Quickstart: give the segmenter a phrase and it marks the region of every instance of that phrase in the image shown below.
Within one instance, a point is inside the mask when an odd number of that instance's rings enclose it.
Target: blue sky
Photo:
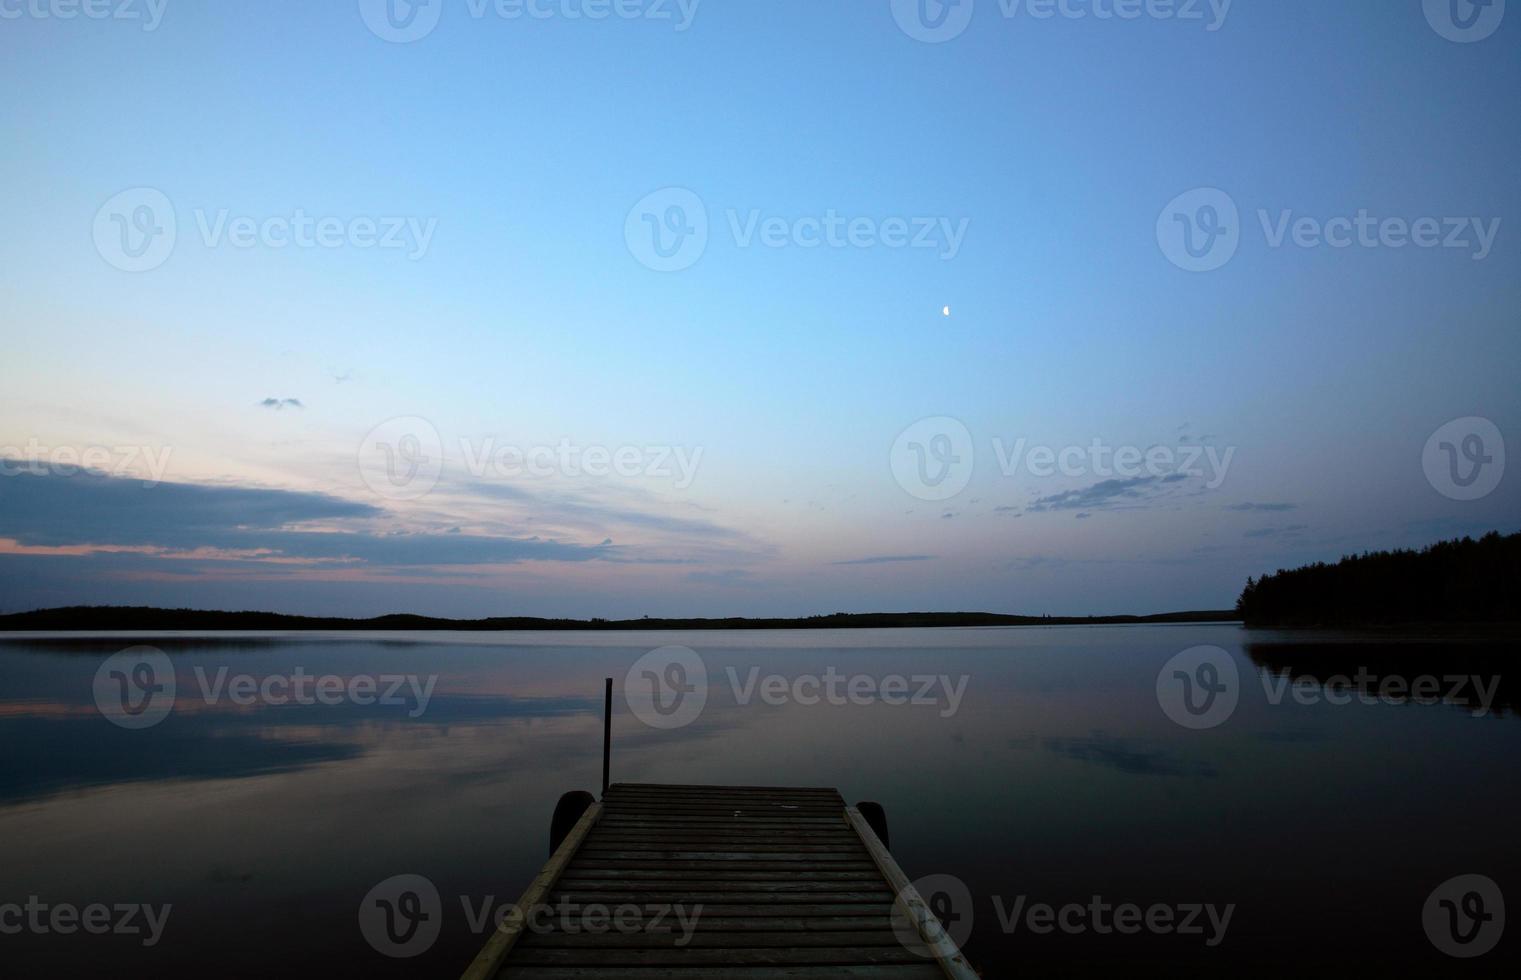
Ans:
[[[941,608],[1084,614],[1230,605],[1247,575],[1346,552],[1521,525],[1521,490],[1503,471],[1494,432],[1517,445],[1521,249],[1515,243],[1519,15],[1480,11],[1479,38],[1452,40],[1451,9],[1434,0],[1145,5],[1121,19],[1113,3],[1070,0],[1050,18],[977,0],[957,36],[932,44],[911,36],[915,4],[631,0],[601,21],[570,0],[513,19],[467,0],[431,0],[437,28],[411,43],[388,42],[366,23],[375,3],[164,4],[157,20],[60,18],[49,0],[1,3],[2,175],[13,234],[0,237],[7,370],[0,394],[0,456],[45,461],[0,482],[0,604],[9,609],[77,602],[144,602],[346,613],[653,615]],[[1200,221],[1198,189],[1222,193],[1238,213],[1228,261],[1207,272],[1186,271],[1157,229],[1182,211]],[[1019,439],[1027,446],[1167,450],[1168,466],[1127,475],[1083,462],[1046,475],[1003,463]],[[574,466],[477,465],[495,449],[564,446],[638,460],[605,476]],[[1439,440],[1489,459],[1476,498],[1428,473],[1433,433],[1470,418]],[[142,272],[113,244],[152,200],[150,228],[174,227],[173,247]],[[674,200],[707,240],[680,239],[677,271],[655,271],[647,221],[663,222]],[[1309,220],[1300,242],[1319,242],[1361,211],[1375,245],[1273,244],[1274,226]],[[386,483],[383,442],[398,460],[427,458],[416,484]],[[334,244],[289,243],[302,217],[334,219]],[[1391,247],[1425,218],[1458,247]],[[914,484],[915,452],[951,473],[950,484]],[[860,241],[808,246],[832,216]],[[67,460],[97,446],[96,473],[73,474]],[[164,460],[153,487],[138,479],[145,460]],[[255,228],[244,248],[229,229],[240,218]]]

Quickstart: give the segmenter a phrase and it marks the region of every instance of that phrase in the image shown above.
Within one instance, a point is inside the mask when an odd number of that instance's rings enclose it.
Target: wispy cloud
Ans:
[[[476,481],[465,488],[465,495],[481,498],[510,501],[520,504],[539,521],[559,523],[570,526],[604,528],[615,525],[703,538],[742,539],[743,533],[703,518],[677,516],[654,509],[655,501],[643,501],[650,509],[619,502],[600,500],[583,493],[557,489],[531,490],[520,485],[502,482]]]
[[[1308,525],[1302,524],[1297,524],[1279,527],[1268,527],[1249,530],[1243,533],[1243,537],[1256,539],[1295,535],[1308,529]]]
[[[1218,774],[1212,765],[1205,763],[1179,759],[1138,739],[1116,737],[1096,732],[1087,737],[1057,737],[1045,738],[1042,743],[1046,750],[1069,759],[1102,766],[1133,775],[1213,778]]]
[[[1256,503],[1247,502],[1225,506],[1225,510],[1240,512],[1285,512],[1297,509],[1298,505],[1293,503]]]
[[[728,569],[713,571],[695,571],[687,573],[684,577],[687,581],[699,584],[714,585],[729,587],[752,586],[758,584],[751,572],[741,569]]]
[[[500,564],[529,560],[582,561],[609,557],[616,552],[610,542],[586,546],[533,536],[490,536],[374,529],[371,524],[390,515],[375,506],[320,493],[274,489],[171,483],[146,486],[134,480],[95,475],[20,474],[0,481],[0,536],[27,548],[73,549],[80,551],[127,548],[179,554],[215,552],[224,557],[258,561],[286,560],[394,565]]]
[[[1189,479],[1183,474],[1170,474],[1165,476],[1149,476],[1124,479],[1108,479],[1084,488],[1065,491],[1039,498],[1027,507],[1028,512],[1040,512],[1070,510],[1089,511],[1122,507],[1136,508],[1167,495],[1172,485]]]
[[[923,555],[892,555],[888,556],[878,556],[831,562],[831,565],[839,566],[870,565],[927,561],[936,560],[937,556]]]

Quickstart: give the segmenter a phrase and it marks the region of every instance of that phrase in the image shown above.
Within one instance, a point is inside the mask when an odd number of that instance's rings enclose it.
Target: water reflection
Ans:
[[[679,730],[649,728],[619,699],[614,720],[614,776],[623,781],[821,785],[886,805],[895,855],[910,875],[953,874],[978,898],[970,951],[989,976],[1191,969],[1304,972],[1306,949],[1333,962],[1354,935],[1379,962],[1443,964],[1419,930],[1420,905],[1435,884],[1467,870],[1520,881],[1521,852],[1509,827],[1521,795],[1514,772],[1521,727],[1455,712],[1271,700],[1260,679],[1339,674],[1343,665],[1484,675],[1495,663],[1425,648],[1396,663],[1371,648],[1214,626],[813,632],[809,633],[292,635],[8,638],[0,652],[0,875],[6,895],[40,895],[55,901],[173,903],[164,941],[148,950],[121,937],[4,936],[6,958],[21,974],[84,970],[109,962],[118,977],[204,972],[210,962],[224,975],[323,970],[335,975],[456,975],[481,944],[462,907],[512,901],[540,866],[554,802],[566,789],[596,789],[600,780],[601,686],[658,645],[685,644],[702,655],[712,687],[700,718]],[[1226,942],[1205,951],[1165,937],[1082,937],[1002,931],[997,913],[1023,894],[1030,901],[1212,902],[1239,906]],[[385,705],[242,705],[203,697],[198,677],[222,670],[253,676],[395,674],[438,678],[421,715]],[[387,960],[363,941],[355,915],[361,899],[378,883],[397,874],[424,874],[444,896],[444,926],[436,945],[415,960]],[[1173,654],[1201,643],[1217,644],[1239,661],[1245,687],[1234,717],[1213,731],[1184,730],[1156,703],[1156,675]],[[966,677],[963,700],[925,704],[807,704],[745,695],[754,668],[787,682],[833,669],[844,674]],[[140,732],[116,728],[94,708],[92,678],[106,656],[144,642],[167,652],[179,694],[164,721]]]
[[[1476,714],[1516,715],[1521,689],[1512,677],[1507,683],[1507,670],[1515,659],[1517,644],[1483,640],[1376,640],[1345,638],[1333,641],[1307,642],[1283,641],[1248,643],[1245,648],[1252,662],[1268,674],[1291,683],[1306,694],[1318,689],[1322,697],[1335,704],[1353,700],[1366,704],[1448,704]],[[1283,696],[1294,698],[1293,692],[1283,692]]]

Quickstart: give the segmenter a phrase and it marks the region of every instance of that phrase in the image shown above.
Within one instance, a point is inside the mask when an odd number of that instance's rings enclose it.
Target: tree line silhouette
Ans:
[[[628,620],[594,618],[586,620],[509,617],[464,620],[397,614],[365,619],[302,616],[253,611],[232,612],[203,610],[100,606],[45,609],[0,616],[0,630],[221,630],[226,629],[249,630],[612,630],[900,628],[1051,625],[1115,625],[1153,623],[1229,622],[1237,618],[1230,610],[1188,611],[1141,616],[1131,615],[1073,617],[1008,615],[978,612],[842,613],[794,618],[643,618]]]
[[[1347,556],[1333,565],[1321,562],[1249,580],[1237,601],[1237,611],[1247,627],[1377,626],[1423,623],[1521,623],[1521,533],[1507,535],[1491,532],[1476,540],[1468,538],[1438,542],[1420,550],[1379,551]]]

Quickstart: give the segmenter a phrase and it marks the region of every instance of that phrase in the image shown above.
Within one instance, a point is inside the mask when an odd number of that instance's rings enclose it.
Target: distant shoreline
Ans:
[[[594,619],[583,620],[528,617],[497,617],[468,620],[397,614],[368,618],[312,617],[253,611],[235,612],[143,607],[70,607],[0,615],[0,632],[20,631],[129,630],[374,630],[502,631],[515,630],[560,631],[621,631],[849,629],[889,628],[1240,623],[1241,617],[1232,610],[1188,611],[1139,616],[1051,617],[970,612],[935,612],[840,614],[787,618],[644,618],[624,620]]]

